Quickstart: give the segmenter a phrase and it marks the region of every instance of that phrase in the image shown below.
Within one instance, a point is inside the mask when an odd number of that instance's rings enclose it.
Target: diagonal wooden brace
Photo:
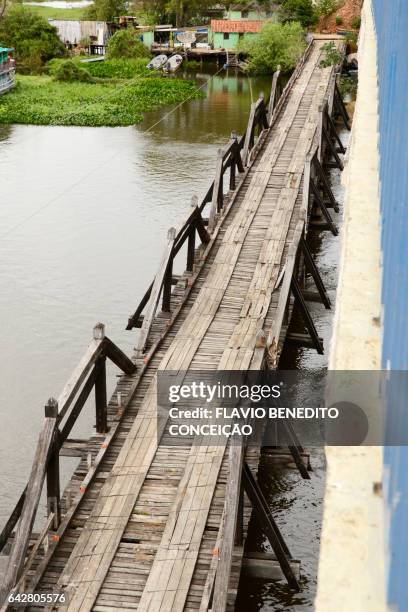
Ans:
[[[326,309],[331,309],[331,302],[324,284],[316,265],[311,254],[309,247],[303,236],[300,241],[300,247],[302,251],[304,258],[305,266],[307,270],[312,276],[320,296],[321,300],[324,305]]]
[[[338,236],[338,229],[334,223],[332,218],[320,193],[320,192],[315,183],[311,178],[310,180],[310,187],[317,202],[326,220],[328,228],[330,229],[333,235]]]
[[[336,162],[333,164],[330,162],[327,163],[327,166],[332,167],[338,167],[342,171],[344,168],[343,164],[328,132],[325,126],[323,124],[322,129],[322,135],[327,144],[330,151]]]
[[[337,83],[335,83],[334,98],[334,104],[335,104],[339,114],[342,118],[345,126],[348,131],[352,130],[349,123],[350,119],[342,97],[338,87]]]
[[[292,558],[291,554],[275,521],[265,498],[246,461],[243,466],[242,476],[244,489],[251,502],[255,514],[261,526],[264,533],[268,539],[290,587],[297,592],[300,591],[300,586],[293,572],[290,562]]]
[[[337,202],[332,191],[329,181],[323,168],[316,154],[315,154],[312,160],[313,165],[318,175],[323,190],[326,195],[327,196],[331,206],[335,211],[335,212],[339,212],[339,207]],[[328,207],[328,204],[325,205]]]
[[[304,298],[300,287],[295,275],[293,275],[291,281],[291,289],[296,299],[309,334],[312,340],[314,346],[316,350],[319,354],[324,354],[323,344],[318,334]]]

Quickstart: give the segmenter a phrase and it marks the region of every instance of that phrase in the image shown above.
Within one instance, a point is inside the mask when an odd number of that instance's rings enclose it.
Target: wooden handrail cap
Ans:
[[[93,331],[93,338],[96,340],[100,340],[104,339],[105,335],[105,325],[102,323],[98,323],[94,326]]]

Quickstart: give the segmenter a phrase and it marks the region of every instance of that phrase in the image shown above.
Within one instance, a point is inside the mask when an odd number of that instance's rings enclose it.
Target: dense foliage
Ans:
[[[121,15],[127,14],[127,4],[126,0],[94,0],[92,4],[87,8],[86,17],[91,20],[112,21],[117,17]]]
[[[56,28],[51,25],[44,19],[23,6],[14,5],[10,8],[0,21],[0,36],[1,44],[15,48],[15,57],[17,65],[17,70],[22,73],[36,73],[41,71],[44,63],[52,57],[65,55],[65,47],[58,37]]]
[[[301,25],[297,22],[282,24],[270,22],[264,25],[260,33],[256,36],[245,36],[240,46],[240,50],[246,53],[248,57],[249,69],[250,73],[263,74],[271,73],[276,70],[279,64],[284,72],[291,70],[296,64],[301,56],[306,46],[304,35]]]
[[[133,3],[136,13],[140,18],[141,22],[149,25],[161,23],[173,23],[178,26],[185,25],[189,25],[202,23],[208,16],[208,9],[213,7],[215,3],[214,0],[140,0]]]
[[[324,68],[339,64],[343,58],[342,54],[333,42],[323,44],[322,51],[324,52],[324,56],[320,63],[320,67]]]
[[[130,29],[124,29],[116,32],[109,40],[107,48],[107,55],[109,59],[132,58],[136,58],[145,57],[147,53],[146,47],[144,46],[137,33]]]
[[[319,16],[325,17],[330,15],[335,12],[341,3],[339,0],[317,0],[316,5],[316,9]]]
[[[149,61],[149,58],[140,58],[138,59],[127,59],[129,60],[120,59],[106,60],[102,62],[95,62],[87,64],[87,69],[92,76],[103,78],[126,79],[130,79],[142,74],[146,76],[153,74],[145,67]]]
[[[312,0],[283,0],[280,12],[280,20],[285,23],[293,21],[298,22],[305,28],[316,23],[318,18],[317,12]]]
[[[153,77],[140,79],[120,84],[114,82],[80,83],[60,82],[49,76],[33,77],[19,76],[15,89],[0,98],[0,123],[20,123],[44,125],[51,124],[59,125],[110,126],[132,125],[143,120],[143,112],[151,111],[163,105],[178,103],[187,98],[203,96],[193,82],[176,79],[170,79]]]
[[[79,65],[75,62],[71,60],[65,60],[67,61],[60,62],[55,71],[55,78],[57,81],[70,82],[80,81],[81,82],[90,82],[92,78],[90,73],[84,68]]]

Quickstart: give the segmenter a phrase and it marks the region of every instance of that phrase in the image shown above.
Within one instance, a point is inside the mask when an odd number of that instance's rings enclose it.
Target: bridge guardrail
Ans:
[[[1,600],[5,599],[13,587],[18,584],[25,564],[32,559],[32,553],[26,563],[26,555],[45,480],[47,488],[47,497],[48,517],[53,517],[50,526],[57,535],[61,520],[60,477],[59,458],[60,450],[67,439],[81,412],[92,390],[95,389],[96,431],[102,435],[108,434],[107,414],[106,361],[107,357],[126,374],[130,375],[135,372],[136,366],[105,334],[105,326],[99,323],[94,327],[93,338],[84,355],[57,400],[51,397],[45,407],[45,419],[40,433],[28,483],[18,501],[0,536],[0,550],[2,550],[12,534],[14,527],[17,526],[11,549],[8,565],[1,588]],[[80,489],[77,503],[86,489],[86,485],[82,484]]]

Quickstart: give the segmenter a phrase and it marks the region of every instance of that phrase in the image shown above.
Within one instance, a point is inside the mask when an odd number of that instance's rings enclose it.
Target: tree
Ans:
[[[299,22],[293,22],[284,24],[269,22],[264,25],[260,33],[255,36],[245,36],[240,46],[240,51],[247,53],[249,64],[249,71],[253,73],[262,74],[273,73],[279,64],[285,73],[296,65],[306,46],[303,30]]]
[[[133,6],[136,13],[145,24],[173,23],[178,27],[186,25],[199,18],[206,17],[208,8],[214,6],[214,0],[134,0]]]
[[[108,59],[133,58],[145,57],[149,55],[148,51],[141,41],[137,33],[129,29],[124,29],[116,32],[109,40],[107,50]]]
[[[10,7],[0,21],[0,38],[2,45],[14,47],[15,51],[15,57],[18,71],[27,73],[40,72],[45,62],[54,57],[62,57],[65,53],[65,47],[58,37],[56,28],[51,25],[44,19],[22,6],[16,5]]]
[[[294,21],[300,22],[303,27],[306,28],[316,23],[318,18],[314,5],[312,0],[283,0],[280,11],[280,18],[283,23]]]
[[[127,4],[126,0],[94,0],[94,2],[89,6],[87,10],[87,17],[93,20],[108,21],[113,21],[117,17],[121,15],[127,14]]]

